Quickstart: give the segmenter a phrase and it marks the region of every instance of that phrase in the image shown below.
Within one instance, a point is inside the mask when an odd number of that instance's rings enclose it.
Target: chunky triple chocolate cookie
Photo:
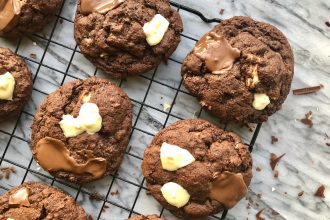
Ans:
[[[231,132],[225,132],[207,121],[200,119],[192,119],[179,121],[159,132],[154,138],[151,144],[146,148],[142,165],[142,170],[147,182],[147,186],[152,196],[164,207],[180,218],[192,219],[205,217],[233,207],[241,199],[245,196],[252,177],[252,159],[247,147],[237,135]]]
[[[19,37],[23,35],[28,34],[34,33],[39,31],[50,22],[56,12],[57,12],[61,5],[63,0],[0,0],[0,36],[7,37]]]
[[[8,49],[0,48],[0,121],[13,117],[17,116],[21,111],[31,96],[33,83],[32,80],[32,75],[23,59],[22,59],[14,53]]]
[[[148,71],[159,65],[162,60],[167,60],[176,48],[180,41],[180,34],[183,29],[183,25],[179,13],[170,7],[168,0],[102,0],[98,1],[88,0],[79,0],[76,14],[74,35],[81,52],[98,68],[114,77],[123,78],[129,75],[134,75],[143,73]]]
[[[165,220],[164,218],[160,218],[156,215],[149,215],[147,216],[142,215],[138,216],[135,216],[128,219],[129,220]]]
[[[224,122],[233,121],[241,123],[252,122],[254,123],[266,121],[268,117],[280,109],[289,92],[293,76],[294,66],[293,52],[285,36],[276,28],[269,24],[253,20],[248,17],[234,17],[220,23],[211,31],[202,37],[193,50],[186,58],[183,64],[182,71],[182,75],[185,87],[190,91],[190,93],[197,97],[201,105]]]
[[[56,91],[52,93],[44,100],[35,116],[32,126],[32,148],[34,157],[41,167],[50,172],[53,176],[67,180],[76,183],[84,183],[99,179],[109,174],[117,169],[120,165],[123,158],[126,147],[128,143],[132,120],[132,112],[130,100],[124,91],[109,81],[95,77],[84,80],[76,80],[66,84],[61,87]]]
[[[81,220],[93,220],[90,216],[86,214],[82,207],[77,205],[72,197],[53,187],[39,183],[30,182],[14,188],[9,191],[0,197],[0,219],[7,220],[29,220],[52,219]]]

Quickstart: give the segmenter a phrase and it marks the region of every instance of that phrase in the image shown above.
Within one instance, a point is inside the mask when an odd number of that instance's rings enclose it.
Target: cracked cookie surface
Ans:
[[[121,163],[128,143],[132,120],[132,112],[130,99],[123,90],[107,80],[95,77],[84,80],[76,80],[69,83],[65,84],[46,98],[38,109],[32,124],[32,147],[33,155],[36,159],[36,148],[39,141],[46,137],[53,138],[63,142],[71,157],[79,164],[85,164],[91,156],[94,158],[102,158],[106,160],[106,170],[104,174],[98,178],[108,175],[119,167]],[[63,115],[69,114],[76,118],[79,114],[80,109],[84,101],[84,97],[89,97],[89,102],[96,104],[99,109],[99,113],[102,118],[102,127],[100,131],[93,134],[89,134],[85,132],[74,137],[66,138],[59,124]],[[49,171],[53,176],[77,183],[82,183],[89,182],[96,179],[92,175],[87,173],[79,174],[63,171]]]
[[[76,203],[72,197],[59,190],[55,188],[44,184],[32,182],[29,182],[14,188],[9,191],[0,197],[0,219],[35,220],[43,219],[47,220],[49,219],[84,220],[93,220],[90,216],[86,214],[84,210],[78,205]],[[23,205],[19,204],[11,204],[11,197],[20,190],[27,190],[28,194],[28,202]]]
[[[75,26],[74,35],[81,52],[98,68],[114,77],[123,78],[129,75],[134,75],[143,73],[148,71],[159,65],[161,61],[167,60],[176,48],[180,41],[180,34],[183,29],[183,25],[179,13],[170,7],[168,0],[126,0],[117,7],[103,14],[95,12],[88,14],[83,14],[80,9],[81,1],[78,2],[77,12],[75,20]],[[151,20],[157,14],[161,14],[169,21],[170,25],[161,42],[155,46],[149,46],[146,40],[146,37],[143,31],[143,25]]]
[[[192,219],[205,217],[219,212],[224,209],[224,205],[214,199],[210,199],[210,189],[209,187],[213,180],[215,175],[226,171],[234,173],[241,173],[246,186],[249,186],[252,176],[252,159],[246,145],[244,145],[239,136],[231,132],[226,132],[205,120],[199,119],[192,119],[179,121],[167,127],[158,133],[154,138],[151,144],[146,148],[142,165],[142,170],[147,182],[147,186],[152,196],[164,207],[180,218]],[[169,144],[176,145],[189,151],[194,157],[196,161],[186,166],[175,171],[168,171],[162,168],[160,157],[160,151],[161,145],[165,142]],[[163,197],[160,189],[164,184],[170,182],[174,182],[182,186],[190,195],[190,200],[185,206],[178,208],[169,204]]]
[[[24,107],[27,102],[31,96],[33,83],[32,80],[32,75],[26,64],[23,59],[22,59],[17,55],[10,50],[4,48],[0,48],[0,75],[4,74],[9,71],[13,76],[15,80],[15,88],[13,94],[13,100],[0,100],[0,122],[9,118],[17,116]]]
[[[48,24],[49,24],[54,17],[55,14],[59,9],[62,4],[63,0],[18,0],[20,1],[14,0],[3,0],[4,4],[13,2],[18,5],[16,10],[20,12],[15,12],[16,14],[10,23],[5,26],[3,30],[0,29],[0,36],[14,38],[23,36],[27,34],[35,33],[39,31],[44,28]],[[10,16],[8,11],[5,16]],[[9,18],[0,17],[4,20]],[[6,13],[4,12],[0,11],[2,13]]]
[[[196,96],[202,106],[211,113],[221,119],[222,123],[232,121],[242,123],[246,123],[250,122],[255,123],[267,121],[268,117],[280,109],[290,90],[291,82],[293,77],[294,65],[293,53],[289,44],[286,38],[278,29],[271,25],[266,23],[255,21],[248,17],[234,17],[219,23],[211,32],[224,37],[232,47],[240,50],[240,56],[236,59],[231,68],[221,72],[220,74],[215,74],[206,67],[205,61],[195,54],[193,50],[186,58],[182,67],[182,75],[184,84],[191,94]],[[270,103],[262,110],[258,110],[253,107],[254,94],[265,94],[270,98]]]

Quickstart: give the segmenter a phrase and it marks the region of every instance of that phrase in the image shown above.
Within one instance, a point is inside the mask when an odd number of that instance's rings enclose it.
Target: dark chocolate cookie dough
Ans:
[[[0,3],[0,36],[7,37],[20,37],[26,34],[34,33],[39,31],[47,25],[54,16],[54,15],[60,7],[63,0],[2,0]]]
[[[189,219],[200,218],[217,213],[227,208],[233,207],[246,193],[252,177],[252,159],[247,147],[241,140],[238,135],[231,132],[225,132],[207,121],[200,119],[193,119],[179,121],[160,131],[154,138],[151,144],[146,148],[142,165],[143,174],[146,179],[148,188],[151,194],[162,206],[170,211],[178,217]],[[162,159],[160,157],[164,143],[177,146],[187,150],[196,160],[183,167],[170,171],[164,168]],[[162,190],[163,186],[170,182],[178,184],[185,189],[190,196],[189,200],[185,204],[180,207],[171,204],[165,198]],[[174,157],[173,150],[166,152],[170,157]],[[173,193],[173,197],[179,196],[179,193]],[[186,157],[181,157],[179,161],[183,161]],[[168,161],[173,165],[173,158]]]
[[[199,41],[194,49],[186,58],[183,64],[182,71],[182,75],[185,87],[189,90],[191,94],[197,97],[201,105],[224,122],[233,121],[241,123],[252,122],[254,123],[266,121],[268,117],[280,109],[289,92],[293,76],[294,66],[294,60],[291,48],[285,36],[276,28],[269,24],[261,22],[255,21],[248,17],[234,17],[221,23],[208,33]]]
[[[142,215],[138,216],[135,216],[128,219],[129,220],[165,220],[164,218],[160,218],[156,215],[149,215],[147,216]]]
[[[18,115],[31,96],[33,83],[32,80],[32,75],[27,66],[25,62],[18,56],[8,49],[0,48],[0,75],[4,75],[8,72],[12,75],[15,81],[15,85],[12,98],[10,99],[0,99],[0,122],[11,117],[14,117]],[[0,85],[0,92],[9,85]]]
[[[82,207],[77,205],[72,197],[53,187],[39,183],[29,182],[12,189],[0,197],[0,219],[6,220],[10,219],[19,220],[38,220],[43,219],[48,220],[52,219],[81,220],[93,220],[90,216],[86,214]]]
[[[44,169],[50,172],[53,176],[77,183],[84,183],[99,179],[109,174],[118,168],[122,161],[126,147],[128,143],[131,128],[132,112],[130,100],[124,91],[109,81],[95,77],[84,80],[76,80],[66,84],[61,87],[56,91],[52,93],[44,100],[35,116],[32,126],[32,142],[33,156]],[[93,132],[89,131],[83,131],[76,135],[70,136],[66,135],[60,123],[64,120],[64,115],[69,115],[77,119],[82,115],[81,111],[86,104],[98,106],[98,115],[101,117],[102,121],[98,130]],[[96,111],[92,109],[85,115],[87,122],[87,129],[92,127],[92,113]],[[69,131],[75,131],[74,128]]]
[[[104,71],[114,77],[123,78],[129,75],[134,75],[146,72],[154,68],[163,60],[167,60],[176,48],[180,41],[180,34],[183,29],[183,25],[179,13],[172,9],[169,4],[168,0],[102,0],[98,2],[106,5],[106,7],[98,9],[91,0],[79,0],[75,22],[75,38],[83,54],[98,68]],[[169,23],[169,27],[160,43],[154,46],[150,46],[146,40],[146,36],[143,30],[144,24],[150,21],[156,14],[160,14],[166,18]],[[87,6],[81,7],[82,3]]]

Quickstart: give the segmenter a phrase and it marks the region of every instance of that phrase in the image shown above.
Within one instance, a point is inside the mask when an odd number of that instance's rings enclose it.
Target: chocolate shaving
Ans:
[[[272,210],[271,215],[276,216],[280,214],[274,210]]]
[[[103,196],[101,195],[97,192],[92,192],[94,193],[90,194],[89,198],[91,199],[89,200],[102,201],[103,201]]]
[[[304,193],[304,191],[302,191],[298,193],[298,196],[301,197]]]
[[[293,94],[296,95],[302,95],[314,93],[319,91],[319,90],[323,88],[323,85],[321,84],[318,86],[309,87],[298,89],[293,90]]]
[[[258,166],[256,168],[257,173],[258,171],[259,173],[262,169]]]
[[[222,8],[222,10],[221,8],[219,14],[222,15],[224,14],[225,9]]]
[[[330,27],[330,22],[328,21],[325,22],[326,26]]]
[[[321,187],[320,185],[314,195],[314,196],[318,197],[325,198],[324,194],[325,190],[325,186],[323,185],[321,185]]]
[[[278,157],[276,154],[272,153],[271,152],[270,165],[271,167],[274,172],[274,170],[277,164],[280,160],[285,154],[285,153]]]
[[[261,217],[261,215],[264,210],[265,209],[260,210],[256,215],[256,220],[265,220],[265,218]]]
[[[301,119],[301,122],[309,126],[310,129],[313,125],[313,123],[311,119],[312,117],[312,111],[309,111],[309,112],[305,114],[305,118]]]
[[[278,142],[278,138],[274,136],[271,136],[271,144],[276,144],[274,143]]]

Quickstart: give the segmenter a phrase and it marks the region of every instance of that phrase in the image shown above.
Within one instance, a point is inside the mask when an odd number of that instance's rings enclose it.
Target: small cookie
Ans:
[[[194,49],[186,58],[183,64],[182,73],[184,84],[191,94],[197,97],[201,105],[210,112],[224,122],[232,121],[242,123],[255,123],[267,121],[268,117],[280,109],[289,92],[293,76],[294,66],[294,60],[293,53],[286,37],[276,28],[269,24],[261,22],[255,21],[248,17],[234,17],[228,20],[225,20],[218,25],[210,32],[203,36]]]
[[[46,1],[36,0],[2,0],[0,3],[0,36],[5,37],[11,38],[20,37],[26,34],[31,34],[39,31],[47,25],[61,6],[63,0],[50,0]]]
[[[49,219],[84,220],[93,220],[90,216],[85,213],[84,209],[77,205],[73,198],[60,190],[44,184],[33,182],[29,182],[12,189],[0,197],[0,219],[29,220]]]
[[[252,159],[247,147],[237,135],[231,132],[227,132],[222,130],[205,120],[199,119],[192,119],[188,120],[181,120],[160,131],[154,138],[151,144],[146,148],[142,165],[142,170],[147,182],[147,186],[151,194],[162,206],[170,211],[178,217],[189,219],[202,218],[233,207],[241,199],[245,196],[252,177]]]
[[[74,33],[76,41],[82,53],[98,68],[114,77],[120,78],[124,78],[128,75],[135,75],[144,73],[154,68],[164,60],[167,60],[177,47],[180,41],[180,34],[183,30],[183,25],[179,13],[170,7],[168,0],[104,0],[100,1],[84,0],[79,0],[75,21],[75,28]]]
[[[11,117],[14,117],[18,115],[24,107],[31,95],[33,86],[32,75],[23,59],[22,59],[10,50],[4,48],[0,48],[0,122]]]
[[[34,157],[41,167],[50,172],[53,176],[67,180],[76,183],[84,183],[99,179],[109,174],[117,169],[121,164],[129,139],[131,129],[132,117],[132,111],[130,99],[124,91],[109,81],[95,77],[84,80],[76,80],[64,85],[47,97],[41,105],[33,120],[32,129],[32,149]]]
[[[141,215],[137,216],[135,216],[128,219],[129,220],[165,220],[164,218],[160,218],[156,215],[149,215],[147,216]]]

